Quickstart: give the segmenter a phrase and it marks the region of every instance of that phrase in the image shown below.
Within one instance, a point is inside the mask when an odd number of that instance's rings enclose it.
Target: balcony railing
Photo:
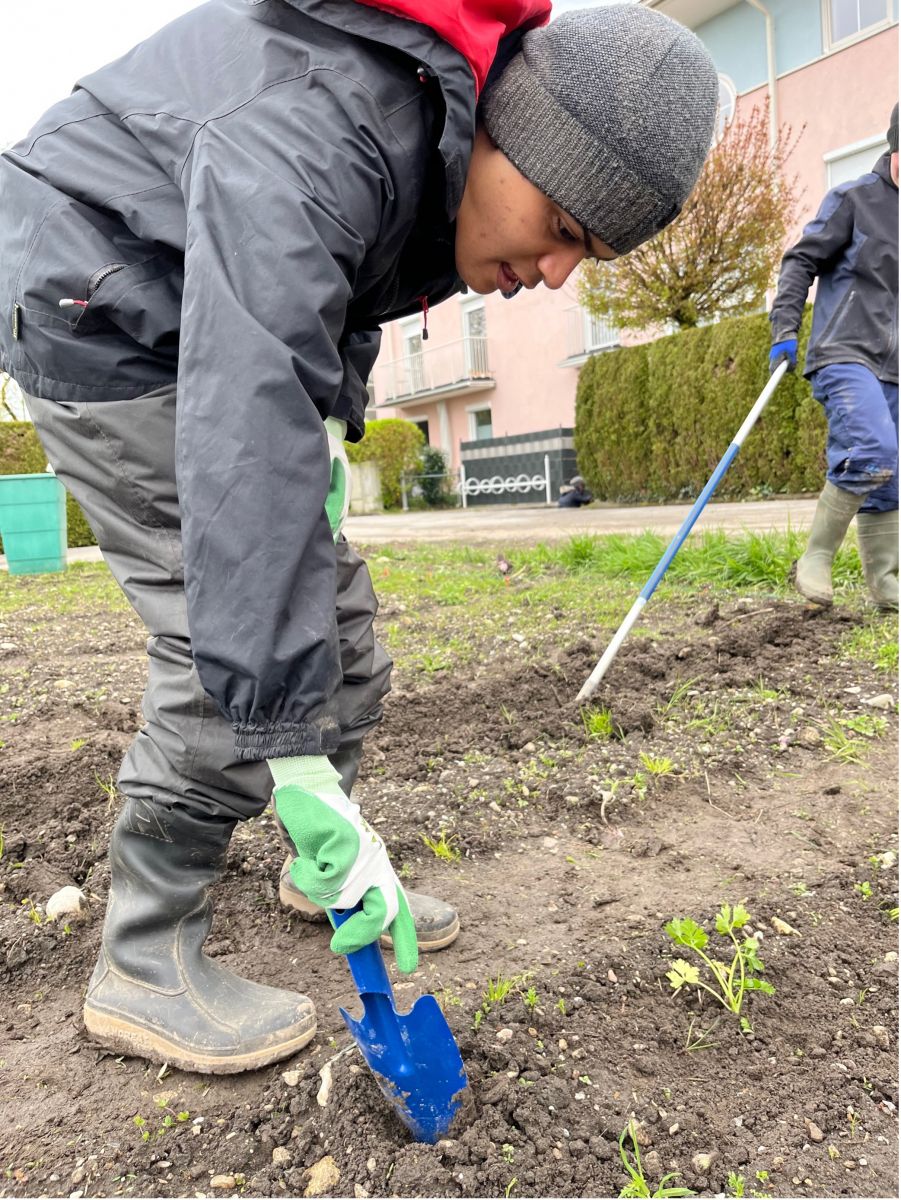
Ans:
[[[482,337],[470,337],[431,348],[411,351],[403,357],[376,366],[376,391],[381,405],[404,403],[433,395],[451,395],[494,387],[494,376],[489,366],[487,338]]]
[[[567,309],[567,356],[572,359],[579,358],[600,351],[614,348],[619,345],[619,332],[613,322],[607,318],[588,313],[582,306],[576,305]]]

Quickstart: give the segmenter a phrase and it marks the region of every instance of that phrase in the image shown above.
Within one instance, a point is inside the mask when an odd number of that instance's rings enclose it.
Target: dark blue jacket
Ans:
[[[815,277],[818,281],[812,330],[806,353],[805,376],[831,363],[856,363],[868,367],[882,381],[898,383],[898,190],[891,180],[888,153],[877,162],[872,172],[839,186],[827,193],[814,220],[805,227],[802,237],[783,257],[777,295],[770,316],[773,344],[797,336],[806,299]]]

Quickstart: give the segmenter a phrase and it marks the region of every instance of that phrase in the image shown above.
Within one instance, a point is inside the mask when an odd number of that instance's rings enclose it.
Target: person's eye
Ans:
[[[561,221],[559,223],[559,234],[563,241],[570,243],[575,243],[581,240],[572,231],[565,222]]]

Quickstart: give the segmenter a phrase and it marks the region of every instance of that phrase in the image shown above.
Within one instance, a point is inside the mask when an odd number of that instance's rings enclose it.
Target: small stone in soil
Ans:
[[[807,1118],[805,1125],[810,1140],[818,1143],[824,1141],[824,1134],[817,1124],[811,1120]]]
[[[45,909],[47,917],[54,920],[60,918],[72,919],[77,918],[85,914],[87,910],[87,900],[83,892],[77,887],[70,885],[59,889],[50,896],[46,903]]]
[[[313,1197],[323,1195],[334,1190],[340,1180],[340,1173],[335,1160],[331,1155],[327,1155],[304,1172],[304,1177],[310,1179],[304,1192],[304,1197]]]

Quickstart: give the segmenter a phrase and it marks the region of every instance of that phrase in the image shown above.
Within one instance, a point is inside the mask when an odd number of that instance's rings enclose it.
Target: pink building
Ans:
[[[706,44],[720,72],[722,120],[749,111],[769,96],[776,124],[803,131],[788,166],[803,190],[791,240],[795,239],[829,187],[866,172],[885,149],[884,131],[898,92],[898,0],[638,0],[692,28]],[[420,424],[430,444],[443,448],[455,470],[461,461],[461,443],[492,441],[482,452],[504,454],[512,436],[519,445],[526,434],[556,432],[564,452],[571,443],[578,369],[589,354],[619,345],[617,330],[579,309],[574,278],[556,293],[540,288],[506,301],[497,294],[456,296],[429,312],[429,340],[423,343],[421,317],[409,317],[386,326],[372,384],[375,403],[368,416],[399,416]],[[462,456],[473,457],[472,446]]]

